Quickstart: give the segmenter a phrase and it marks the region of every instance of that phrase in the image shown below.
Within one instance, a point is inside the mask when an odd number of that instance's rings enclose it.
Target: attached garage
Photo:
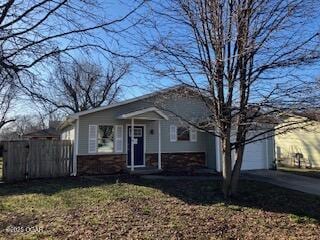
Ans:
[[[270,169],[273,167],[275,154],[274,153],[274,136],[268,136],[266,133],[263,140],[250,143],[246,145],[245,150],[244,157],[241,170],[249,170]],[[220,151],[217,151],[216,158],[216,164],[218,172],[222,171],[221,152],[221,146],[216,146],[216,150],[220,149]],[[256,135],[256,132],[252,132],[248,136]],[[219,141],[216,140],[217,145],[219,145]]]
[[[243,163],[242,164],[242,170],[247,170],[264,169],[268,169],[267,149],[267,145],[266,142],[268,141],[262,140],[264,141],[260,141],[248,144],[245,148],[244,159]]]

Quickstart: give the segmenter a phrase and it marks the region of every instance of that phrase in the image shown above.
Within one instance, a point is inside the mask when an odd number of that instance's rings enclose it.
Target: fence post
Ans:
[[[29,161],[30,161],[29,157],[30,151],[30,140],[26,142],[25,148],[27,149],[25,164],[25,178],[26,180],[29,179]]]

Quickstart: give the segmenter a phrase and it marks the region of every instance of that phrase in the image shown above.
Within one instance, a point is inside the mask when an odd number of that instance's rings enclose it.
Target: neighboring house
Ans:
[[[74,140],[74,151],[73,174],[102,174],[115,173],[127,170],[134,171],[139,168],[148,167],[163,169],[174,169],[184,171],[196,168],[209,168],[214,170],[221,171],[221,153],[219,143],[214,135],[206,132],[200,131],[186,123],[204,121],[208,118],[209,113],[204,103],[196,93],[183,87],[175,87],[121,102],[98,108],[77,113],[70,116],[62,126],[62,139]],[[243,169],[267,169],[271,167],[274,159],[273,138],[269,138],[265,140],[249,144],[246,150]]]
[[[276,156],[277,162],[281,165],[298,167],[300,162],[300,167],[320,168],[320,124],[319,120],[305,122],[297,125],[292,125],[295,127],[287,127],[287,129],[291,128],[291,130],[286,131],[286,125],[296,122],[301,122],[306,119],[302,116],[293,116],[285,119],[283,123],[278,126],[279,130],[276,131],[275,143],[276,145]],[[279,134],[280,132],[284,132],[283,134]]]
[[[23,135],[22,138],[25,139],[29,139],[46,140],[59,140],[61,135],[61,130],[60,132],[59,125],[62,123],[59,121],[49,121],[49,127],[46,129],[37,130]]]
[[[14,131],[10,132],[12,131],[8,131],[6,132],[2,132],[0,135],[0,141],[8,141],[21,140],[22,138],[22,137],[18,132]]]

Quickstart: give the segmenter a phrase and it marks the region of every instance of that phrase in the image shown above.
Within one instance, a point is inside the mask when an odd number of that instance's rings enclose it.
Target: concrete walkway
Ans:
[[[214,176],[216,175],[210,176],[173,176],[155,175],[144,175],[140,177],[144,179],[157,180],[219,180],[223,179],[219,176]]]
[[[320,179],[302,176],[297,175],[289,173],[279,171],[267,170],[255,170],[253,171],[247,171],[243,173],[243,177],[254,180],[259,181],[265,182],[276,185],[282,187],[303,192],[320,196]]]

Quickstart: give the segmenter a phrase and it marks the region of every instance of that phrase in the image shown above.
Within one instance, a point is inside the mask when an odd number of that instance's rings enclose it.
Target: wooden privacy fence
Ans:
[[[3,180],[8,182],[28,179],[43,178],[51,178],[56,177],[69,176],[72,170],[73,148],[72,142],[68,140],[22,140],[20,141],[7,141],[1,142],[3,149]]]

